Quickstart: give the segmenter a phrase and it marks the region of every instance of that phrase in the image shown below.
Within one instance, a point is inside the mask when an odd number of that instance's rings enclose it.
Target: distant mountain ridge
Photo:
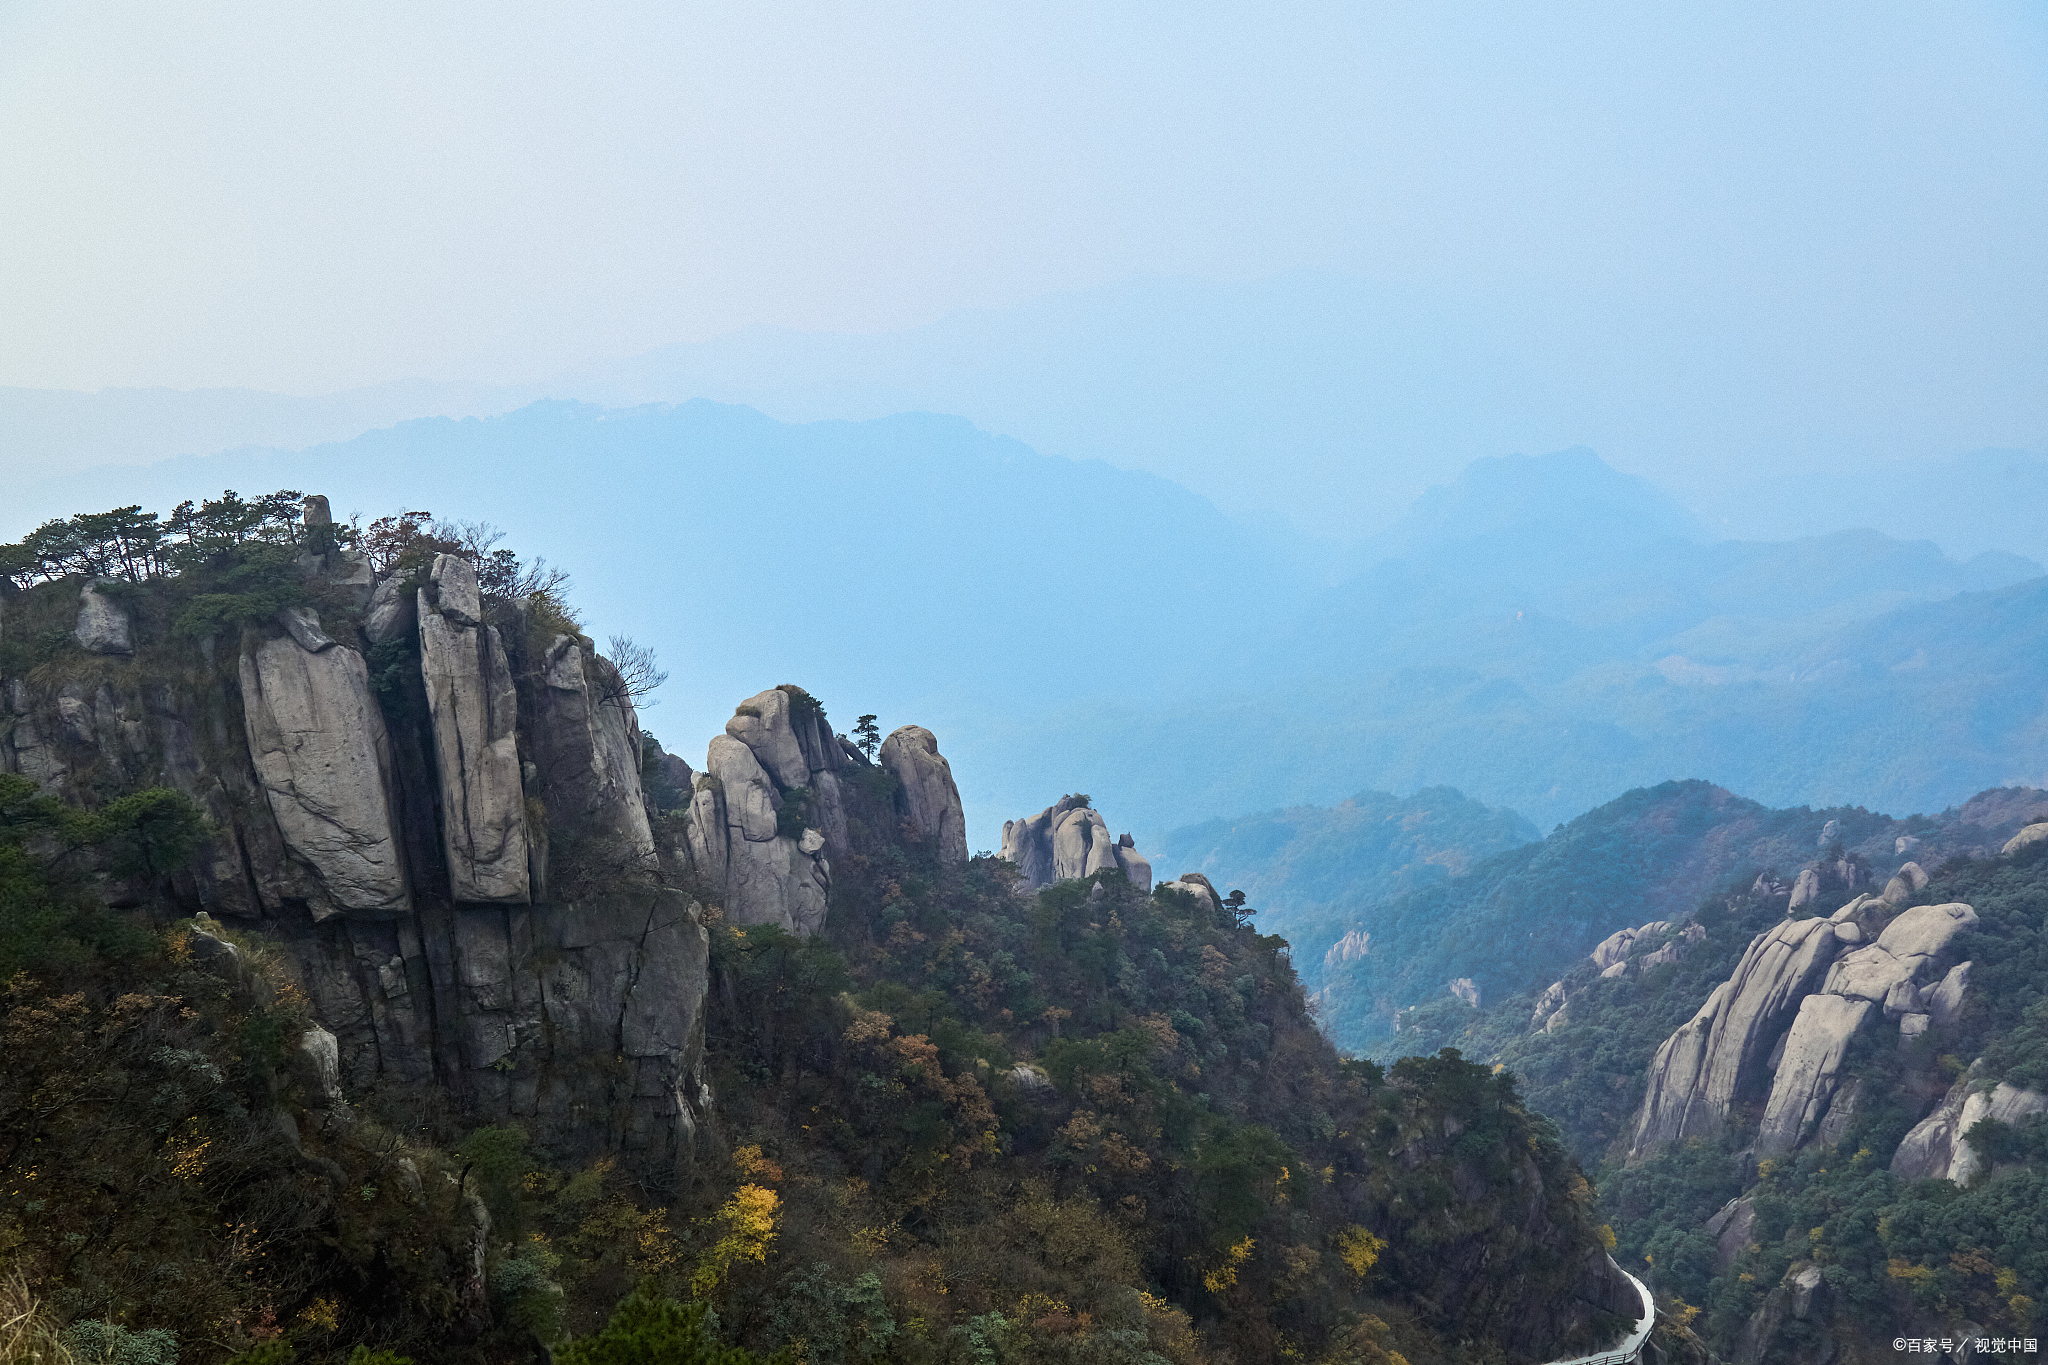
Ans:
[[[281,487],[325,487],[339,510],[462,507],[574,572],[597,631],[631,620],[672,674],[651,725],[681,747],[723,724],[715,699],[799,670],[866,712],[927,717],[964,747],[971,846],[994,848],[1001,819],[1080,787],[1117,812],[1144,844],[1200,815],[1332,803],[1363,789],[1405,794],[1444,785],[1547,826],[1638,786],[1697,775],[1778,805],[1873,800],[1893,809],[1938,809],[1987,786],[2048,776],[2048,594],[2032,561],[1994,554],[1958,564],[1933,546],[1856,532],[1776,544],[1690,541],[1683,509],[1583,451],[1481,462],[1392,528],[1384,557],[1332,585],[1326,546],[1238,519],[1167,479],[1043,454],[958,419],[926,414],[793,425],[711,402],[619,410],[549,401],[496,417],[421,419],[301,453],[246,451],[8,486],[9,536],[47,515]]]

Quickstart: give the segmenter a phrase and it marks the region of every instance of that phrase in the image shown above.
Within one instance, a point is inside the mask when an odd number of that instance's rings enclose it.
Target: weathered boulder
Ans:
[[[458,555],[437,555],[430,584],[420,590],[416,603],[421,655],[441,798],[443,836],[452,893],[457,902],[522,903],[531,899],[529,852],[517,735],[517,695],[502,641],[496,628],[483,623],[479,592],[472,565]]]
[[[412,903],[391,816],[391,754],[383,717],[371,694],[366,665],[355,651],[336,645],[311,653],[290,637],[278,637],[241,656],[240,679],[249,754],[285,847],[313,873],[305,895],[316,919],[343,912],[379,917],[405,913]]]
[[[401,578],[392,575],[375,584],[362,625],[365,636],[371,644],[379,644],[411,634],[416,628],[416,595]]]
[[[705,774],[693,799],[693,817],[692,854],[702,845],[699,868],[708,875],[721,870],[726,918],[737,924],[776,924],[797,934],[813,934],[823,926],[830,873],[821,836],[806,853],[801,837],[779,832],[780,793],[750,747],[726,734],[710,741]]]
[[[1974,1088],[1966,1098],[1956,1127],[1952,1158],[1946,1178],[1959,1185],[1966,1185],[1987,1166],[1985,1158],[1968,1140],[1969,1132],[1980,1122],[1987,1119],[2010,1125],[2030,1116],[2048,1112],[2048,1095],[2000,1082],[1988,1092]]]
[[[1631,949],[1639,939],[1669,927],[1668,921],[1659,920],[1649,923],[1637,928],[1623,928],[1610,935],[1594,948],[1589,955],[1590,960],[1603,971],[1617,963],[1625,962]]]
[[[1877,945],[1902,961],[1918,958],[1923,960],[1914,964],[1916,971],[1924,970],[1926,965],[1942,955],[1955,934],[1978,923],[1978,918],[1970,905],[1959,903],[1913,907],[1905,911],[1889,924],[1878,937]]]
[[[1180,878],[1161,884],[1159,889],[1190,894],[1205,902],[1212,913],[1221,908],[1222,900],[1207,877],[1203,874],[1190,872],[1181,874]]]
[[[1890,1168],[1894,1174],[1910,1179],[1941,1177],[1965,1186],[1984,1169],[1984,1159],[1965,1138],[1971,1128],[1986,1118],[2010,1125],[2031,1115],[2048,1113],[2048,1095],[2002,1082],[1989,1087],[1975,1079],[1973,1070],[1954,1085],[1939,1106],[1909,1132],[1895,1153]]]
[[[948,762],[939,752],[935,736],[923,727],[911,725],[898,728],[883,742],[879,755],[881,766],[898,780],[901,813],[924,838],[932,842],[943,862],[963,865],[968,859],[963,806]]]
[[[785,790],[808,785],[810,770],[790,722],[790,697],[779,688],[771,688],[743,702],[725,726],[726,734],[745,743],[765,771]]]
[[[1034,816],[1005,822],[1000,855],[1019,866],[1025,886],[1034,888],[1060,881],[1092,876],[1100,871],[1116,867],[1141,891],[1151,890],[1153,873],[1150,862],[1138,853],[1128,833],[1112,840],[1105,819],[1087,804],[1087,797],[1069,795]]]
[[[1909,903],[1913,895],[1926,886],[1929,878],[1916,862],[1907,862],[1888,882],[1881,897],[1886,904],[1894,910],[1898,910]]]
[[[299,646],[309,652],[316,653],[335,645],[334,639],[325,632],[315,609],[305,606],[286,607],[278,613],[278,621]]]
[[[335,1035],[316,1023],[302,1032],[296,1046],[306,1059],[313,1083],[311,1098],[316,1108],[343,1109],[346,1105],[341,1083],[338,1045]]]
[[[1892,1173],[1906,1179],[1921,1179],[1946,1176],[1953,1156],[1959,1121],[1972,1085],[1972,1077],[1967,1074],[1953,1085],[1940,1104],[1914,1127],[1899,1144],[1890,1163]]]
[[[1953,966],[1926,995],[1927,1011],[1933,1026],[1945,1028],[1952,1026],[1960,1016],[1973,963],[1966,961]]]
[[[91,653],[106,655],[127,655],[133,652],[133,636],[129,613],[102,590],[114,580],[90,579],[81,587],[80,604],[73,636],[79,646]]]
[[[1854,890],[1868,881],[1868,870],[1856,855],[1841,854],[1832,858],[1824,858],[1808,865],[1797,876],[1788,904],[1788,912],[1799,909],[1826,896]]]
[[[2028,847],[2048,840],[2048,820],[2027,825],[2009,839],[2001,848],[2001,856],[2011,856]]]
[[[1885,1002],[1897,986],[1911,984],[1915,967],[1896,958],[1880,944],[1870,944],[1855,949],[1838,959],[1829,970],[1823,989],[1831,995],[1856,998],[1879,1003]]]
[[[1718,1270],[1726,1270],[1751,1243],[1755,1217],[1753,1203],[1747,1196],[1729,1200],[1703,1227],[1716,1241],[1716,1265]]]
[[[1560,980],[1549,986],[1540,996],[1531,1018],[1531,1032],[1543,1029],[1552,1016],[1562,1009],[1567,1001],[1567,989],[1564,981]]]
[[[1794,1150],[1816,1129],[1834,1097],[1838,1071],[1849,1042],[1874,1008],[1869,1000],[1826,994],[1806,996],[1789,1031],[1756,1142],[1757,1153],[1772,1156]]]
[[[1820,919],[1782,922],[1754,939],[1731,978],[1716,989],[1692,1020],[1679,1028],[1659,1049],[1649,1069],[1647,1092],[1628,1156],[1637,1160],[1666,1141],[1718,1133],[1739,1086],[1754,1076],[1805,996],[1813,991],[1838,951],[1832,922]]]

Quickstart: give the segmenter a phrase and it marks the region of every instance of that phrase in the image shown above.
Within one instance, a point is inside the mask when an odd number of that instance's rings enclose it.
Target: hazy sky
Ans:
[[[2039,3],[1399,4],[587,3],[13,2],[0,14],[0,385],[239,385],[308,393],[408,376],[509,381],[757,325],[877,332],[1149,273],[1231,280],[1311,268],[1475,298],[1575,300],[1574,335],[1610,331],[1666,387],[1702,365],[1732,403],[1793,410],[1803,366],[1937,424],[1951,408],[2019,444],[2047,437],[2048,13]]]

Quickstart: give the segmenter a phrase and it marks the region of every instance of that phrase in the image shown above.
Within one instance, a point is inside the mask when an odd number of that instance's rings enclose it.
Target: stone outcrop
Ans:
[[[1909,1132],[1901,1142],[1889,1166],[1893,1173],[1907,1179],[1943,1178],[1966,1186],[1984,1167],[1983,1158],[1965,1138],[1970,1129],[1987,1117],[2009,1125],[2034,1114],[2048,1113],[2048,1095],[2000,1082],[1992,1087],[1975,1078],[1974,1068],[1950,1089],[1940,1105]]]
[[[1369,932],[1355,928],[1348,931],[1326,951],[1322,962],[1326,968],[1369,956],[1370,952],[1371,936]]]
[[[531,782],[547,815],[552,852],[572,854],[583,874],[650,871],[656,866],[655,846],[639,776],[642,741],[635,710],[610,662],[586,652],[580,640],[557,633],[541,661],[541,686],[532,689],[531,761],[535,769]]]
[[[1474,1009],[1480,1008],[1481,990],[1471,978],[1457,978],[1448,983],[1448,990],[1451,995]]]
[[[1869,882],[1868,870],[1858,857],[1845,855],[1823,859],[1807,865],[1796,877],[1789,898],[1788,911],[1800,909],[1827,897],[1853,891]],[[1824,831],[1822,838],[1823,846],[1833,837]],[[1835,824],[1831,820],[1827,829],[1832,830]]]
[[[1838,1070],[1850,1041],[1875,1006],[1869,1000],[1826,994],[1806,996],[1787,1035],[1754,1150],[1761,1155],[1776,1155],[1792,1151],[1816,1131],[1835,1096]]]
[[[1112,840],[1103,816],[1088,805],[1088,797],[1069,795],[1034,816],[1005,822],[999,855],[1021,868],[1023,885],[1032,889],[1061,881],[1093,876],[1102,870],[1117,869],[1142,891],[1151,891],[1153,871],[1150,862],[1138,853],[1128,833]],[[1198,880],[1204,894],[1221,903],[1204,876]],[[1166,883],[1178,887],[1190,881],[1185,875],[1179,883]]]
[[[1669,927],[1669,921],[1658,920],[1636,928],[1625,928],[1615,932],[1595,946],[1589,957],[1596,967],[1603,971],[1627,960],[1631,947],[1640,939]]]
[[[964,865],[968,858],[963,806],[948,762],[939,751],[934,735],[922,727],[908,724],[892,732],[880,747],[880,765],[897,779],[899,807],[903,816],[921,837],[934,845],[942,862]]]
[[[1951,968],[1925,996],[1930,1023],[1937,1027],[1950,1027],[1960,1018],[1967,991],[1969,978],[1973,963],[1966,960]]]
[[[1159,890],[1189,894],[1205,902],[1212,913],[1222,906],[1222,898],[1204,874],[1190,872],[1181,874],[1180,878],[1160,884]]]
[[[698,871],[724,891],[722,907],[728,920],[739,925],[774,924],[799,935],[814,934],[824,923],[830,874],[823,836],[810,828],[794,834],[781,832],[780,815],[785,797],[748,745],[726,734],[710,741],[705,772],[696,777],[691,807],[690,846]]]
[[[521,903],[531,899],[527,819],[517,738],[517,696],[499,630],[484,622],[475,571],[462,557],[444,553],[435,558],[430,584],[419,591],[416,604],[421,654],[440,792],[442,829],[452,895],[458,902]]]
[[[103,591],[112,580],[91,579],[81,587],[79,609],[73,636],[80,647],[91,653],[105,655],[127,655],[133,652],[133,632],[128,612]]]
[[[800,689],[786,686],[767,690],[743,702],[708,749],[705,771],[691,775],[687,852],[700,877],[723,892],[722,908],[727,918],[738,924],[776,924],[794,933],[811,934],[822,928],[831,878],[831,858],[855,852],[855,824],[851,814],[859,784],[850,789],[843,778],[868,762],[856,747],[829,732],[818,704]],[[964,830],[953,793],[954,829]],[[677,775],[688,774],[687,765],[677,765]]]
[[[373,646],[411,634],[417,629],[416,595],[400,577],[392,576],[376,584],[367,607],[362,627],[364,635]]]
[[[1745,1196],[1729,1200],[1703,1227],[1707,1234],[1715,1239],[1717,1269],[1726,1270],[1751,1243],[1755,1217],[1753,1201]]]
[[[641,781],[638,722],[612,671],[580,636],[532,652],[515,604],[484,600],[466,561],[443,555],[423,591],[396,575],[377,582],[365,559],[335,547],[324,505],[312,505],[301,562],[313,603],[277,613],[240,652],[222,638],[190,643],[149,634],[151,617],[135,613],[129,644],[137,652],[92,655],[64,681],[40,688],[21,678],[0,679],[0,770],[28,775],[53,794],[83,800],[153,785],[172,786],[201,804],[217,830],[190,867],[146,893],[194,916],[194,960],[248,976],[247,962],[211,915],[258,926],[297,973],[317,1022],[297,1042],[314,1105],[337,1111],[345,1094],[388,1081],[440,1086],[481,1122],[520,1122],[539,1141],[570,1152],[602,1142],[647,1172],[687,1161],[711,1101],[700,1062],[709,941],[696,904],[660,882]],[[550,832],[556,864],[596,847],[624,852],[576,898],[547,897]],[[811,734],[809,744],[827,766],[853,763],[832,736]],[[381,650],[374,684],[366,649]]]
[[[1737,1092],[1756,1079],[1767,1056],[1807,995],[1814,992],[1838,951],[1834,924],[1829,920],[1809,919],[1779,923],[1753,941],[1731,978],[1716,989],[1694,1017],[1662,1044],[1650,1066],[1646,1096],[1630,1146],[1630,1160],[1638,1159],[1666,1141],[1718,1134]]]
[[[1846,1135],[1858,1097],[1855,1086],[1842,1086],[1838,1075],[1850,1041],[1868,1020],[1879,1017],[1897,1025],[1902,1043],[1909,1043],[1932,1027],[1937,1007],[1945,1024],[1956,1017],[1968,979],[1967,963],[1948,971],[1949,948],[1956,935],[1978,921],[1972,907],[1958,903],[1899,908],[1928,881],[1910,862],[1893,878],[1886,896],[1857,895],[1827,919],[1787,920],[1755,939],[1731,978],[1716,989],[1699,1013],[1662,1044],[1650,1069],[1648,1090],[1628,1155],[1634,1161],[1671,1139],[1717,1134],[1736,1098],[1761,1086],[1764,1073],[1773,1073],[1755,1146],[1760,1155],[1787,1154],[1809,1141],[1834,1142]]]
[[[285,846],[313,875],[301,880],[303,895],[316,919],[343,912],[381,917],[409,912],[412,900],[391,817],[392,760],[385,722],[371,694],[365,662],[355,651],[328,643],[317,651],[288,636],[271,639],[240,659],[240,679],[249,753]]]
[[[2048,840],[2048,822],[2039,822],[2025,826],[2001,847],[2001,856],[2011,856],[2026,848]]]

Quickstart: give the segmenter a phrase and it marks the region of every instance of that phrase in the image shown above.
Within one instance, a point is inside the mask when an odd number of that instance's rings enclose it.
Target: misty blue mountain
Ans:
[[[1680,504],[1584,451],[1479,460],[1339,563],[1324,544],[1235,519],[1167,479],[1041,455],[955,418],[910,414],[864,422],[777,423],[751,410],[698,402],[620,410],[547,402],[494,418],[421,419],[299,454],[240,452],[32,484],[22,502],[39,511],[130,501],[162,505],[225,487],[323,486],[340,510],[463,509],[573,572],[598,629],[629,621],[673,674],[650,726],[677,745],[718,728],[704,701],[801,670],[866,711],[931,716],[969,755],[970,842],[993,848],[997,826],[1081,785],[1120,825],[1150,837],[1189,819],[1447,785],[1546,827],[1639,785],[1697,776],[1776,804],[1867,802],[1904,810],[1938,810],[1978,790],[2047,772],[2048,586],[2034,562],[2000,551],[1957,562],[1930,545],[1858,530],[1777,543],[1710,541]]]

